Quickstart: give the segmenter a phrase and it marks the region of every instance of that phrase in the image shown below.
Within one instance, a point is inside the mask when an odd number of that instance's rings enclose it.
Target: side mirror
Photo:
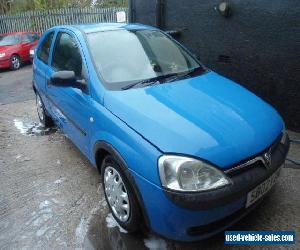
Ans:
[[[77,88],[82,90],[86,88],[86,84],[84,79],[82,80],[77,80],[76,76],[74,71],[60,71],[53,73],[50,79],[50,84],[55,86],[66,87],[72,87]]]

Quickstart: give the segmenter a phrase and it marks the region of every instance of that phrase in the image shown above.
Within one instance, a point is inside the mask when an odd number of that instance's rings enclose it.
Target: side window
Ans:
[[[24,43],[28,43],[32,42],[32,40],[30,36],[30,34],[25,34],[23,35],[22,36],[22,42]]]
[[[54,32],[52,32],[48,34],[42,43],[38,51],[37,56],[40,60],[47,64],[48,62],[49,55],[52,41],[54,34]]]
[[[32,34],[35,42],[36,41],[40,39],[38,38],[40,38],[38,34],[34,33],[35,34]]]
[[[32,34],[34,33],[30,34],[27,34],[28,40],[31,44],[32,43],[36,41],[37,39],[36,38],[36,34]]]
[[[28,34],[24,35],[26,40],[26,42],[27,42],[31,43],[37,41],[35,40],[39,40],[35,37],[37,37],[37,35],[33,33],[32,34]]]
[[[78,45],[75,39],[70,35],[66,33],[60,32],[57,37],[53,53],[52,67],[57,71],[67,70],[68,71],[74,71],[76,76],[79,78],[82,78],[83,72],[82,74],[83,64],[82,59]]]

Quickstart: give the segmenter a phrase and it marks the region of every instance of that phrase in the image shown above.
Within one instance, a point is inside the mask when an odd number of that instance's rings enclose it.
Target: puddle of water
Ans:
[[[126,232],[124,229],[120,227],[110,212],[108,206],[103,207],[102,205],[104,198],[97,205],[96,207],[89,212],[88,218],[82,218],[78,224],[75,234],[78,241],[78,245],[83,245],[83,249],[98,249],[113,250],[117,249],[122,250],[129,250],[134,249],[145,250],[149,249],[154,250],[181,249],[183,250],[204,249],[214,249],[218,246],[223,246],[224,239],[222,233],[217,237],[210,239],[207,241],[191,243],[182,243],[176,242],[162,238],[151,233],[140,230],[139,232],[133,233]]]
[[[44,236],[49,233],[47,232],[52,228],[48,227],[49,222],[53,217],[52,207],[53,203],[52,202],[48,200],[43,200],[38,206],[38,210],[31,212],[30,217],[26,223],[25,224],[27,228],[31,227],[33,232],[34,230],[35,232],[35,236],[38,237],[44,237]],[[31,238],[33,237],[30,232],[32,231],[28,231],[27,232],[27,236]],[[54,233],[53,229],[52,230]]]
[[[40,209],[42,209],[49,206],[50,202],[48,200],[44,200],[46,201],[41,202],[39,206]]]
[[[167,250],[167,245],[166,241],[161,238],[158,237],[153,235],[150,235],[148,238],[144,239],[145,246],[149,249],[152,250]]]
[[[92,213],[88,221],[87,226],[85,241],[84,241],[86,248],[91,249],[139,249],[162,250],[167,250],[167,242],[163,239],[157,236],[150,234],[147,235],[141,232],[132,234],[120,226],[111,213],[108,213],[108,207],[105,206],[104,210],[97,207],[98,213]],[[100,207],[104,208],[102,204],[105,199],[99,202]]]
[[[76,232],[76,238],[79,243],[84,241],[84,238],[86,234],[87,229],[87,225],[88,221],[83,217],[82,217],[79,224],[76,229],[75,234]]]
[[[36,232],[36,236],[40,237],[44,235],[49,228],[44,225],[45,226],[43,226]]]
[[[117,227],[121,233],[127,233],[129,232],[125,230],[125,229],[120,226],[111,213],[109,213],[106,218],[107,226],[108,228],[112,228]]]
[[[62,183],[67,179],[63,177],[62,177],[60,178],[55,181],[54,180],[54,184],[57,184],[58,185]]]
[[[128,232],[119,225],[112,215],[108,210],[108,207],[103,208],[100,201],[99,205],[101,209],[97,211],[99,212],[93,214],[89,219],[89,223],[87,223],[87,228],[86,235],[84,241],[84,248],[87,249],[113,249],[111,250],[117,249],[128,250],[135,249],[144,250],[142,249],[159,250],[163,250],[167,249],[167,242],[160,238],[153,235],[145,235],[144,233],[140,232],[132,234]]]
[[[18,119],[14,119],[14,124],[21,134],[31,136],[37,136],[48,135],[57,131],[57,129],[53,127],[54,128],[46,128],[40,123],[38,123],[30,121],[23,121]]]

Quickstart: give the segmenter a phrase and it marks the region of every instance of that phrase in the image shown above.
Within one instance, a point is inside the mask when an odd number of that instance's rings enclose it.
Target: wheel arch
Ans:
[[[20,59],[20,54],[15,52],[13,53],[12,53],[10,57],[14,56],[18,56]]]
[[[140,210],[141,210],[144,223],[147,229],[150,229],[150,222],[144,203],[142,196],[137,185],[133,176],[130,171],[128,166],[126,162],[116,148],[115,148],[109,143],[105,141],[98,141],[95,143],[94,150],[94,155],[97,169],[98,169],[100,175],[101,173],[101,166],[104,159],[107,155],[112,155],[115,159],[123,171],[133,190],[134,194],[136,197],[138,201]]]
[[[97,141],[94,147],[94,154],[96,166],[100,174],[101,174],[101,167],[103,159],[108,155],[110,155],[115,156],[118,163],[121,167],[123,171],[124,170],[126,171],[128,168],[127,164],[123,158],[117,150],[109,143],[105,141]]]
[[[19,54],[15,52],[11,54],[10,58],[14,57],[12,56],[17,56],[19,59],[21,63],[22,60],[20,54]]]

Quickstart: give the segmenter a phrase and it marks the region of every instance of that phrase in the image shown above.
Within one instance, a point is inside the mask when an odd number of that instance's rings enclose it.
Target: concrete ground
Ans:
[[[54,129],[50,130],[45,130],[38,125],[38,119],[36,115],[34,97],[31,87],[31,66],[27,65],[17,72],[5,71],[0,71],[0,249],[131,249],[225,249],[235,249],[240,248],[235,246],[225,246],[223,233],[205,241],[193,243],[180,243],[166,240],[154,235],[142,233],[132,235],[119,228],[109,212],[100,183],[100,178],[97,172],[69,140],[62,134]],[[250,214],[229,230],[291,230],[296,232],[298,239],[300,234],[300,195],[299,168],[294,164],[288,162],[283,170],[278,182],[266,199]],[[289,158],[300,159],[300,145],[293,144]],[[274,249],[274,246],[257,246],[251,246],[251,249]],[[300,134],[290,132],[291,138],[300,139]],[[292,249],[300,249],[299,240],[295,245],[289,247]],[[287,249],[287,246],[279,245],[276,249]]]

